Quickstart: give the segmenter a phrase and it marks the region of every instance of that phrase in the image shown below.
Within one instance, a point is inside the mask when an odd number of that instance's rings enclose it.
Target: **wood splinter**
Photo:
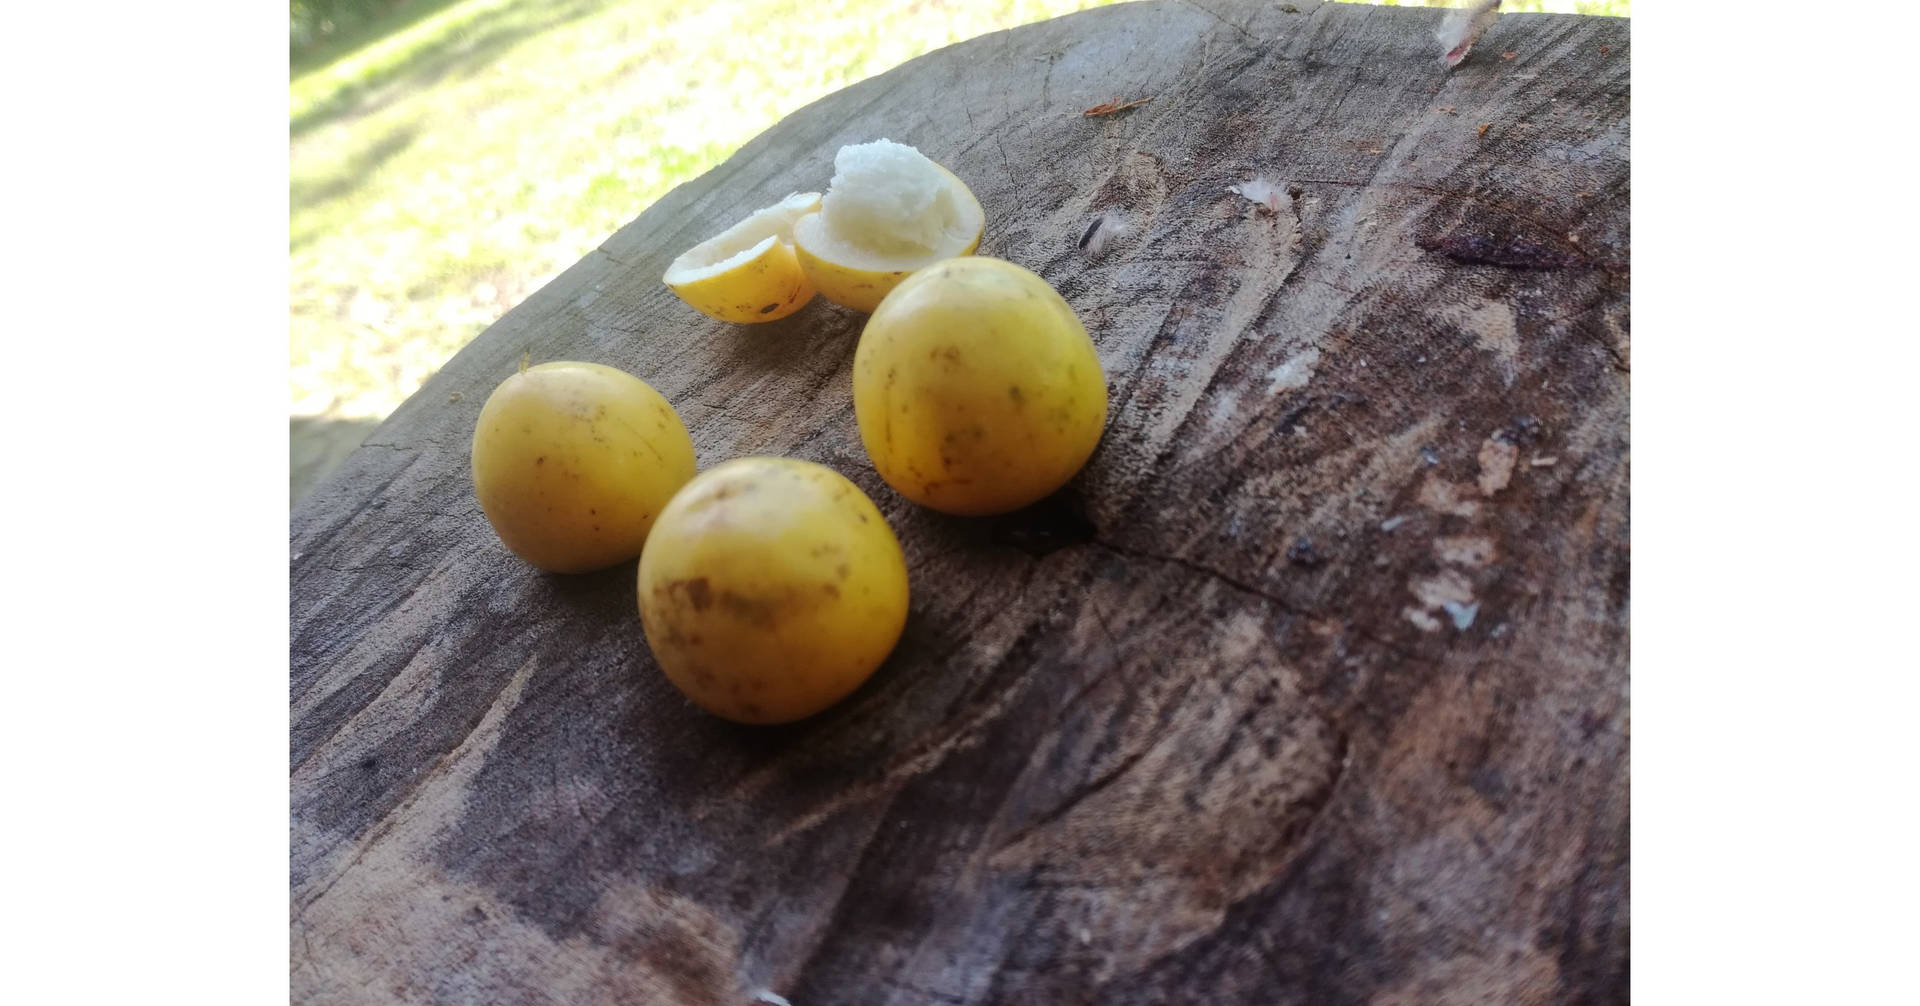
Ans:
[[[1117,209],[1109,209],[1094,219],[1083,233],[1078,243],[1078,248],[1094,259],[1100,257],[1111,242],[1125,234],[1129,230],[1125,214]]]
[[[1441,61],[1449,69],[1457,66],[1464,60],[1474,44],[1491,26],[1498,17],[1501,0],[1478,0],[1469,6],[1454,9],[1449,13],[1435,33],[1442,47]]]
[[[1086,117],[1104,116],[1122,111],[1150,102],[1154,98],[1150,96],[1122,104],[1116,99],[1084,110],[1082,114]]]

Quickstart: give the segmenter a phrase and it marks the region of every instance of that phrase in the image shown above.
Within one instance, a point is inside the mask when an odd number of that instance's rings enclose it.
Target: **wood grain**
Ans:
[[[1109,7],[948,47],[802,109],[698,181],[678,188],[462,351],[293,513],[291,533],[291,994],[300,1003],[743,1003],[767,989],[803,1006],[850,1003],[1624,1003],[1628,972],[1629,37],[1625,20],[1504,15],[1457,70],[1440,66],[1433,9],[1213,1]],[[479,406],[524,354],[621,366],[665,393],[689,423],[703,468],[742,454],[792,455],[833,466],[869,491],[902,537],[914,602],[900,647],[870,683],[835,710],[789,728],[740,728],[697,713],[652,665],[635,611],[633,564],[581,578],[540,575],[507,555],[476,508],[466,452]],[[989,213],[983,249],[1043,274],[1086,319],[1110,379],[1110,426],[1087,471],[1056,498],[1003,519],[957,520],[912,506],[880,482],[858,446],[849,367],[863,318],[820,301],[777,324],[736,328],[696,316],[658,283],[671,256],[763,204],[825,183],[837,147],[881,136],[916,145],[968,181]],[[1128,226],[1094,257],[1079,246],[1091,220],[1114,210]],[[1282,187],[1270,210],[1227,190],[1258,175]],[[1091,118],[1084,109],[1152,96],[1146,105]]]

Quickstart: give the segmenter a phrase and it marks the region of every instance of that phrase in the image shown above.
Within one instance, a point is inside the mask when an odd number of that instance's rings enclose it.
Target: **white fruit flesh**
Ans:
[[[817,256],[849,268],[878,271],[892,270],[954,255],[978,239],[983,221],[981,209],[963,182],[912,147],[883,139],[870,143],[843,147],[835,157],[835,174],[817,215],[798,221],[795,230],[798,240]]]

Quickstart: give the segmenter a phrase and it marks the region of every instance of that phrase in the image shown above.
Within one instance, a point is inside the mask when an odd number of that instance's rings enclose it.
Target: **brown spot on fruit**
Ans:
[[[759,314],[768,314],[778,309],[779,305],[776,301],[776,303],[770,303],[759,310]]]
[[[673,585],[684,589],[690,602],[696,611],[704,611],[712,604],[712,594],[709,582],[706,577],[699,577]]]
[[[764,628],[772,628],[776,622],[776,603],[761,599],[745,596],[732,591],[722,590],[717,597],[718,604],[730,615],[739,620]]]
[[[536,460],[536,466],[543,465],[545,460],[545,456],[539,456]]]
[[[833,584],[824,584],[822,587],[822,592],[830,597],[837,598],[841,595],[837,586]]]

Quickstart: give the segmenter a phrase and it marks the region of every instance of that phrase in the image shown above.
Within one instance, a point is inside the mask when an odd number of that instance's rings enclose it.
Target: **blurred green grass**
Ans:
[[[789,112],[832,91],[953,41],[1097,4],[1072,0],[879,6],[848,1],[722,3],[704,7],[661,0],[461,0],[426,13],[401,8],[406,25],[323,64],[298,66],[290,88],[291,413],[298,416],[383,417],[492,320],[601,242],[670,188],[699,175]]]
[[[929,0],[897,5],[848,0],[749,0],[701,5],[655,0],[414,0],[292,55],[290,90],[290,387],[295,461],[293,497],[352,448],[345,437],[366,432],[503,312],[583,256],[673,186],[696,177],[788,113],[833,91],[954,41],[1107,3],[1113,0]],[[1502,10],[1627,14],[1628,2],[1508,1]],[[309,440],[335,429],[334,443],[303,443]]]

